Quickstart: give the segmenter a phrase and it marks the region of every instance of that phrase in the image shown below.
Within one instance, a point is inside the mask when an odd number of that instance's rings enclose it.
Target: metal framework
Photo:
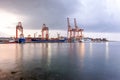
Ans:
[[[72,30],[69,20],[69,18],[67,18],[68,29],[67,36],[69,38],[73,37],[72,36]]]
[[[23,37],[23,29],[21,21],[20,23],[19,21],[16,27],[16,38],[17,40],[18,36]],[[20,31],[20,35],[18,35],[18,31]]]
[[[74,38],[77,39],[81,39],[83,36],[82,32],[85,31],[83,29],[79,29],[77,25],[76,18],[74,18],[74,26],[76,27],[72,28],[71,27],[70,23],[69,18],[67,18],[68,30],[67,35],[68,39]]]
[[[44,39],[48,40],[49,38],[49,28],[45,26],[47,25],[43,24],[42,29],[42,39]]]
[[[82,31],[83,33],[84,29],[80,29],[78,28],[76,18],[74,18],[75,31],[76,35],[75,38],[79,39],[80,37],[80,40],[83,36]]]

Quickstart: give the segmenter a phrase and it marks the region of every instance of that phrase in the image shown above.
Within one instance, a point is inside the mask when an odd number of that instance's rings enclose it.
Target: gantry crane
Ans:
[[[72,35],[72,30],[69,20],[69,18],[67,18],[67,22],[68,28],[67,37],[71,39]]]
[[[71,28],[70,21],[69,23],[69,18],[67,18],[68,30],[67,35],[68,39],[72,40],[71,39],[71,38],[80,39],[83,37],[82,31],[83,33],[83,29],[79,29],[77,25],[76,18],[74,18],[74,22],[75,28]]]
[[[48,40],[49,38],[49,28],[45,26],[47,25],[43,24],[42,29],[42,37],[43,41],[44,39]]]
[[[25,36],[23,34],[23,29],[21,21],[20,23],[19,21],[16,27],[16,38],[17,40],[19,36],[21,37]],[[20,33],[20,35],[18,35],[18,30]]]
[[[75,31],[75,33],[78,33],[76,34],[75,34],[75,38],[78,39],[80,38],[80,40],[83,36],[82,31],[83,33],[84,29],[79,29],[77,25],[76,18],[74,18]]]

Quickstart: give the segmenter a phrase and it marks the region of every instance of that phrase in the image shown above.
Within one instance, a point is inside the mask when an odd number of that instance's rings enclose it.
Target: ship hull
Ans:
[[[31,42],[40,43],[56,43],[61,42],[65,42],[65,40],[40,40],[32,39]]]
[[[25,38],[19,38],[18,41],[18,43],[25,43]]]

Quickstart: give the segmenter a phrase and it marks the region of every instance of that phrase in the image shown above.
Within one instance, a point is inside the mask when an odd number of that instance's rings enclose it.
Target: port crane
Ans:
[[[42,29],[42,37],[43,41],[44,39],[48,40],[49,38],[49,28],[45,26],[47,25],[45,24],[43,24]]]
[[[19,22],[18,23],[16,26],[16,39],[18,39],[18,33],[19,31],[20,33],[19,37],[20,35],[20,37],[24,37],[23,33],[23,29],[22,24],[23,23]]]
[[[80,40],[83,36],[82,31],[83,33],[84,29],[80,29],[78,28],[76,18],[74,18],[74,22],[75,30],[76,35],[75,33],[75,38],[78,39],[80,38]]]
[[[68,17],[67,19],[68,29],[67,36],[70,41],[73,37],[74,38],[79,40],[82,39],[83,35],[82,32],[85,30],[83,29],[78,28],[76,20],[76,18],[74,18],[74,26],[76,27],[72,28],[71,27],[70,22]]]
[[[67,18],[68,29],[67,36],[67,37],[71,39],[72,35],[72,30],[69,20],[69,18]]]

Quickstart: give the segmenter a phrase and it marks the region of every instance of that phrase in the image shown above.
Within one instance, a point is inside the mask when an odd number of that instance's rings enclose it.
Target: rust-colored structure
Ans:
[[[23,37],[23,29],[21,21],[20,23],[19,21],[16,27],[16,40],[19,36],[21,37]],[[18,33],[19,30],[20,34],[20,35]]]
[[[83,33],[84,29],[79,29],[77,25],[76,18],[74,18],[75,31],[75,38],[77,39],[81,39],[83,36],[82,31]]]
[[[68,29],[67,36],[69,38],[73,37],[72,36],[72,30],[69,20],[69,18],[67,18]]]
[[[67,36],[70,41],[72,38],[78,39],[78,40],[82,38],[83,36],[82,31],[83,33],[83,29],[79,29],[77,25],[76,18],[74,18],[74,23],[75,27],[73,28],[71,28],[70,22],[68,17],[67,19],[68,29]]]
[[[47,25],[43,24],[42,29],[42,37],[43,41],[44,39],[48,40],[49,38],[49,28],[45,26]]]

